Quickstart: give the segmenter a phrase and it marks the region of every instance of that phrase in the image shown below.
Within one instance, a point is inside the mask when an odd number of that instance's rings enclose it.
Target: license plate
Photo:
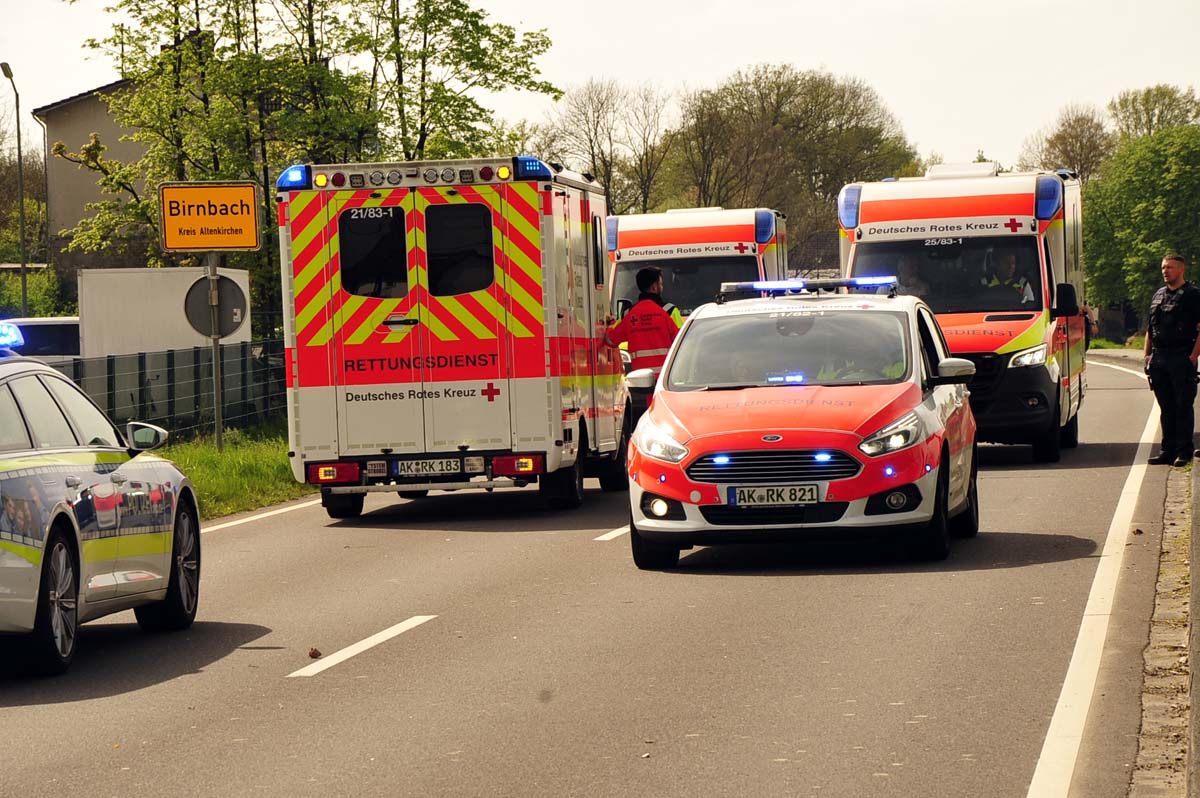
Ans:
[[[423,460],[410,460],[396,462],[397,476],[409,476],[439,474],[457,473],[461,472],[461,461],[455,457],[445,459]]]
[[[736,506],[788,506],[814,504],[819,501],[817,484],[802,484],[796,485],[729,487],[728,504]]]

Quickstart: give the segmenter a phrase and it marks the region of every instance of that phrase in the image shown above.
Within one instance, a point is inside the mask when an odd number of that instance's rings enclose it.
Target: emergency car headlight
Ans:
[[[688,449],[675,440],[662,429],[651,423],[647,419],[639,424],[632,438],[634,444],[640,452],[650,457],[672,463],[680,463],[688,454]]]
[[[868,437],[859,444],[859,449],[864,453],[872,457],[905,449],[923,440],[924,436],[924,425],[917,413],[913,411]]]
[[[1046,364],[1048,348],[1044,343],[1035,347],[1018,352],[1013,355],[1009,362],[1009,368],[1015,368],[1043,365]]]

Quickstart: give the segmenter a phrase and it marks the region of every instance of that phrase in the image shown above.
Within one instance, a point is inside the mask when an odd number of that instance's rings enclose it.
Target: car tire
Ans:
[[[677,567],[680,555],[680,549],[674,545],[660,543],[649,540],[642,536],[635,525],[631,511],[629,525],[629,531],[633,561],[639,570],[665,570]]]
[[[1052,422],[1049,428],[1041,438],[1033,443],[1033,461],[1039,463],[1054,463],[1059,461],[1061,457],[1062,441],[1062,430],[1060,426],[1060,411],[1058,401],[1056,398]]]
[[[1076,413],[1065,426],[1062,427],[1060,434],[1060,447],[1066,449],[1072,449],[1077,447],[1079,443],[1079,415],[1077,411]]]
[[[75,653],[79,626],[78,615],[79,571],[75,552],[68,536],[56,528],[48,537],[42,559],[40,586],[37,599],[34,629],[28,641],[28,663],[35,672],[48,675],[58,675],[67,672]]]
[[[942,464],[939,466],[935,492],[935,504],[932,517],[927,523],[918,528],[915,541],[917,554],[926,560],[944,560],[950,553],[950,528],[948,516],[948,475],[946,463],[947,455],[943,451]]]
[[[330,518],[337,519],[355,518],[361,515],[363,509],[365,494],[328,494],[323,496],[322,503]]]
[[[201,565],[200,529],[195,512],[189,504],[181,502],[174,526],[169,580],[166,597],[160,602],[135,608],[135,617],[142,630],[153,632],[184,630],[192,626],[198,607]]]
[[[539,483],[539,488],[550,509],[576,509],[582,505],[584,492],[583,447],[580,446],[574,465],[545,475]]]
[[[428,490],[403,490],[398,492],[399,497],[410,500],[415,500],[425,498],[429,492]]]
[[[977,479],[978,475],[977,445],[972,447],[972,463],[967,496],[967,507],[956,516],[950,520],[950,527],[952,535],[959,538],[968,538],[975,537],[979,531],[979,507]]]
[[[629,482],[627,460],[630,432],[630,412],[627,407],[624,417],[622,432],[617,444],[617,449],[614,453],[613,457],[605,461],[598,476],[601,488],[606,492],[628,491]]]

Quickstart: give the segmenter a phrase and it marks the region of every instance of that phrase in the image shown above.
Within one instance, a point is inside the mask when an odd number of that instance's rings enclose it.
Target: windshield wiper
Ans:
[[[753,384],[731,384],[707,385],[697,387],[695,390],[704,391],[713,391],[740,390],[750,388],[763,387],[760,383]]]

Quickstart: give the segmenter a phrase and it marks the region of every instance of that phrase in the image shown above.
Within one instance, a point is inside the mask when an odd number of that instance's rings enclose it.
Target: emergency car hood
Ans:
[[[657,392],[650,417],[682,443],[697,438],[752,432],[758,433],[785,429],[847,432],[863,437],[871,434],[915,407],[921,400],[920,388],[908,381],[897,384],[853,386],[794,386],[762,387],[725,391]]]
[[[937,314],[938,321],[952,354],[965,353],[1007,353],[1035,346],[1042,343],[1047,319],[1045,311],[1010,311],[1012,312],[961,313]]]

